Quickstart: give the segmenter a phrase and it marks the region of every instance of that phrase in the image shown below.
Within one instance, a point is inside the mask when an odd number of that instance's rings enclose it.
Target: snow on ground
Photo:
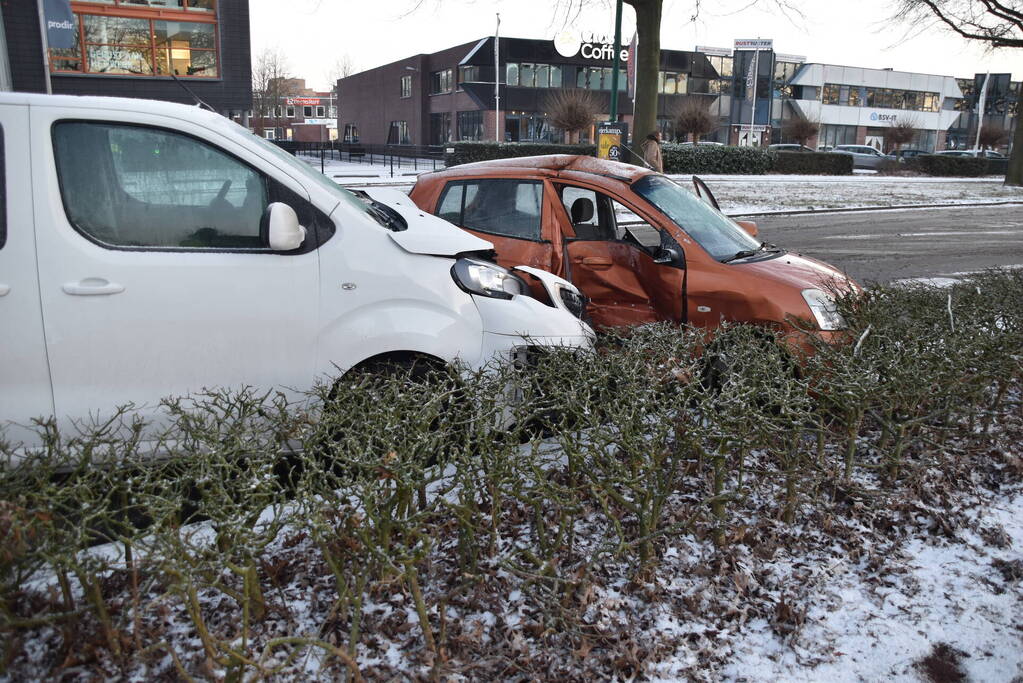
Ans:
[[[995,203],[1010,201],[1023,202],[1023,188],[1003,186],[1001,178],[960,178],[896,177],[873,174],[857,174],[849,176],[777,175],[752,176],[711,174],[700,176],[711,188],[725,213],[731,215],[744,215],[775,212],[946,204]],[[419,174],[433,171],[433,161],[403,159],[403,164],[392,169],[390,165],[349,162],[325,159],[323,166],[325,174],[344,186],[391,185],[408,192]],[[691,175],[671,175],[673,179],[688,187]],[[307,159],[315,170],[320,170],[320,159]]]

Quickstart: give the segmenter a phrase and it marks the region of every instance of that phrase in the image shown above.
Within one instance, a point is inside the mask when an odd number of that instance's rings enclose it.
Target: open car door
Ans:
[[[720,207],[716,199],[704,181],[697,176],[693,176],[692,180],[697,196],[701,198],[707,204],[720,211]]]
[[[685,264],[682,249],[672,237],[608,196],[588,188],[571,185],[558,186],[560,194],[568,278],[588,297],[587,313],[593,325],[604,328],[667,321],[681,324],[685,319]]]

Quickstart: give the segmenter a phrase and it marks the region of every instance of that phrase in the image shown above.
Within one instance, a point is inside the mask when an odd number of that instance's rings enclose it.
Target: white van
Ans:
[[[55,415],[63,425],[132,402],[145,418],[162,398],[214,387],[277,387],[296,394],[347,369],[385,359],[400,362],[422,357],[476,368],[539,346],[590,347],[593,333],[580,318],[582,297],[569,282],[532,268],[522,278],[487,259],[493,245],[420,210],[405,195],[389,190],[353,194],[226,118],[195,107],[146,100],[0,93],[0,427],[8,441],[31,443],[31,433],[22,428],[34,417]],[[524,278],[537,278],[548,295],[543,302],[530,293]]]

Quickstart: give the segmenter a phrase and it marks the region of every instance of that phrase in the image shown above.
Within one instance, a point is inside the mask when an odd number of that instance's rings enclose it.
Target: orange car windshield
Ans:
[[[670,219],[712,256],[716,260],[727,260],[744,251],[756,251],[761,244],[730,219],[682,187],[663,176],[648,175],[633,183],[632,189]]]

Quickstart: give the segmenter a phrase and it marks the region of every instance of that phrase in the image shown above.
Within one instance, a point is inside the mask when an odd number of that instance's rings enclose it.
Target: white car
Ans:
[[[522,278],[488,259],[494,246],[420,210],[404,194],[384,189],[353,194],[230,120],[196,107],[147,100],[0,93],[0,152],[3,164],[0,222],[0,426],[0,438],[32,445],[32,432],[24,428],[35,417],[57,416],[58,425],[103,414],[131,401],[143,417],[153,416],[160,398],[215,387],[277,387],[296,397],[319,380],[363,364],[424,358],[476,368],[544,346],[591,347],[593,331],[580,319],[582,299],[573,284],[533,268]],[[532,297],[524,279],[536,277],[547,291],[548,302]]]

